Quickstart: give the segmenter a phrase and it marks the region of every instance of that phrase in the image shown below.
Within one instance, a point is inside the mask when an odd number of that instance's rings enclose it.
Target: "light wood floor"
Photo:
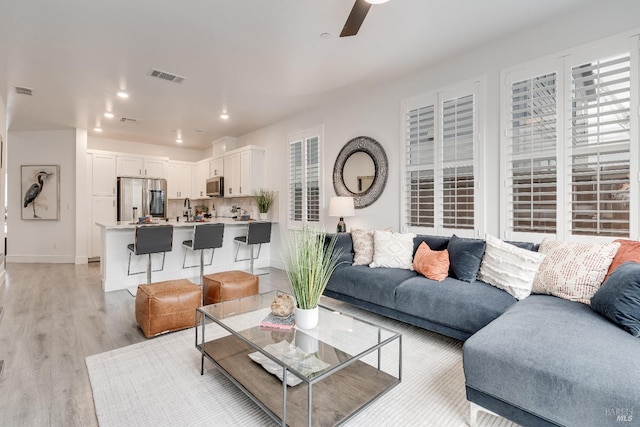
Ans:
[[[0,305],[5,309],[0,324],[0,360],[4,360],[4,371],[0,380],[0,426],[97,426],[91,389],[85,364],[85,357],[146,340],[135,320],[134,299],[126,290],[104,293],[101,288],[99,262],[86,265],[56,264],[7,264],[6,279],[0,286]],[[260,276],[260,292],[274,289],[288,290],[286,275],[282,270],[272,269],[270,274]]]

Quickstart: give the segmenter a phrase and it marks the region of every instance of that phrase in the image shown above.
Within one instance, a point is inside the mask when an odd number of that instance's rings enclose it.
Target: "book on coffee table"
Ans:
[[[274,315],[273,313],[269,313],[265,318],[260,321],[259,326],[262,328],[279,329],[288,330],[292,329],[295,325],[295,316],[293,313],[286,317],[278,316]]]

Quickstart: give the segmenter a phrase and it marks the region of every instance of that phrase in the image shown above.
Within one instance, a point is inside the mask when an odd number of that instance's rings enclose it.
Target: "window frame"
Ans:
[[[635,35],[618,35],[569,50],[501,70],[500,119],[500,235],[509,240],[522,240],[538,242],[546,237],[568,241],[587,243],[592,242],[608,242],[618,238],[637,240],[639,228],[638,209],[640,197],[638,193],[638,167],[639,163],[638,132],[639,71],[638,67],[639,47],[639,37]],[[630,133],[629,156],[630,160],[629,169],[630,198],[629,203],[629,236],[621,237],[575,234],[571,233],[572,221],[571,199],[572,195],[572,109],[572,68],[586,63],[599,61],[623,54],[630,54],[630,110],[629,119]],[[557,76],[556,93],[557,123],[556,146],[556,166],[557,170],[556,193],[556,233],[517,232],[513,230],[509,221],[511,205],[510,179],[509,167],[511,160],[509,153],[510,142],[511,92],[513,82],[534,78],[554,71]]]
[[[307,226],[311,226],[316,227],[322,224],[322,209],[324,205],[323,173],[323,126],[317,126],[290,134],[287,138],[288,151],[287,202],[287,225],[289,230],[301,229]],[[307,203],[308,198],[307,177],[307,141],[317,137],[318,139],[318,150],[317,154],[318,158],[317,168],[318,172],[318,198],[317,202],[318,210],[318,221],[309,220],[309,211]],[[291,207],[293,201],[293,197],[291,189],[292,167],[292,143],[302,142],[302,220],[293,220]]]
[[[461,237],[478,237],[484,235],[485,225],[484,217],[485,207],[484,187],[481,183],[485,180],[484,173],[483,145],[484,137],[484,78],[475,78],[408,98],[401,102],[401,134],[400,139],[401,155],[401,180],[400,184],[401,200],[400,206],[401,228],[402,232],[412,232],[420,234],[449,235],[455,234]],[[444,226],[443,211],[444,189],[443,179],[445,166],[459,164],[459,160],[445,161],[443,157],[443,110],[445,102],[462,98],[473,95],[473,138],[472,146],[473,158],[467,162],[473,169],[473,177],[474,181],[473,190],[473,228],[453,228]],[[410,226],[410,211],[409,207],[410,199],[407,174],[410,169],[407,146],[409,124],[408,115],[411,111],[422,108],[428,108],[434,106],[434,147],[433,159],[434,193],[433,197],[434,219],[433,227],[427,226]]]

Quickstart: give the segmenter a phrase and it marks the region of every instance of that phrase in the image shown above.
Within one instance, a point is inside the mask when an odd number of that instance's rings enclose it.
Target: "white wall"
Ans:
[[[286,227],[288,151],[287,135],[320,124],[324,125],[323,180],[323,220],[326,230],[333,231],[336,220],[326,215],[329,197],[333,195],[332,174],[333,164],[340,149],[351,138],[362,135],[376,139],[386,150],[389,162],[389,176],[384,193],[373,205],[356,211],[356,217],[346,219],[347,226],[369,228],[390,226],[397,231],[400,226],[400,193],[401,185],[400,168],[403,161],[401,122],[401,102],[406,98],[478,77],[484,78],[484,105],[481,112],[484,116],[483,151],[481,158],[486,159],[480,197],[485,200],[485,231],[498,235],[500,214],[499,207],[499,115],[500,69],[551,54],[640,26],[640,2],[633,0],[620,0],[587,5],[572,15],[499,39],[492,44],[465,53],[410,75],[372,89],[346,91],[344,98],[337,102],[292,117],[239,138],[239,145],[253,144],[266,146],[267,168],[267,188],[280,191],[280,232]],[[274,247],[271,252],[273,260],[281,251]]]
[[[76,164],[75,160],[76,142],[76,130],[71,130],[59,131],[9,132],[8,139],[8,191],[7,261],[18,262],[74,263],[76,252],[76,201]],[[60,217],[59,221],[45,220],[20,220],[22,197],[20,171],[20,165],[60,165],[60,171]]]
[[[0,169],[0,215],[4,215],[5,185],[5,172],[7,168],[7,159],[6,155],[7,139],[7,123],[6,119],[7,113],[5,99],[0,94],[0,138],[3,142],[0,153],[2,160],[2,166]],[[0,217],[0,224],[2,228],[0,244],[0,284],[4,279],[5,274],[4,261],[5,252],[4,254],[4,221],[2,217]]]
[[[212,156],[212,147],[205,150],[200,150],[152,144],[124,140],[104,138],[92,136],[88,136],[87,148],[90,149],[120,152],[144,156],[154,156],[167,157],[171,160],[195,162]]]

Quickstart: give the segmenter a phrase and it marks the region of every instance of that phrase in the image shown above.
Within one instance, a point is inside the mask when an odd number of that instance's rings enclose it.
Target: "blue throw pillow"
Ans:
[[[418,234],[414,239],[414,246],[413,251],[414,257],[418,248],[423,241],[428,245],[431,250],[436,251],[441,251],[447,248],[450,238],[446,237],[430,235],[424,235]]]
[[[640,264],[633,262],[625,262],[614,270],[591,299],[591,308],[598,313],[609,319],[636,337],[640,337]]]
[[[486,241],[481,239],[461,238],[453,235],[448,244],[447,249],[449,252],[450,264],[449,275],[454,278],[471,283],[476,280],[476,277],[479,270],[486,246]]]

